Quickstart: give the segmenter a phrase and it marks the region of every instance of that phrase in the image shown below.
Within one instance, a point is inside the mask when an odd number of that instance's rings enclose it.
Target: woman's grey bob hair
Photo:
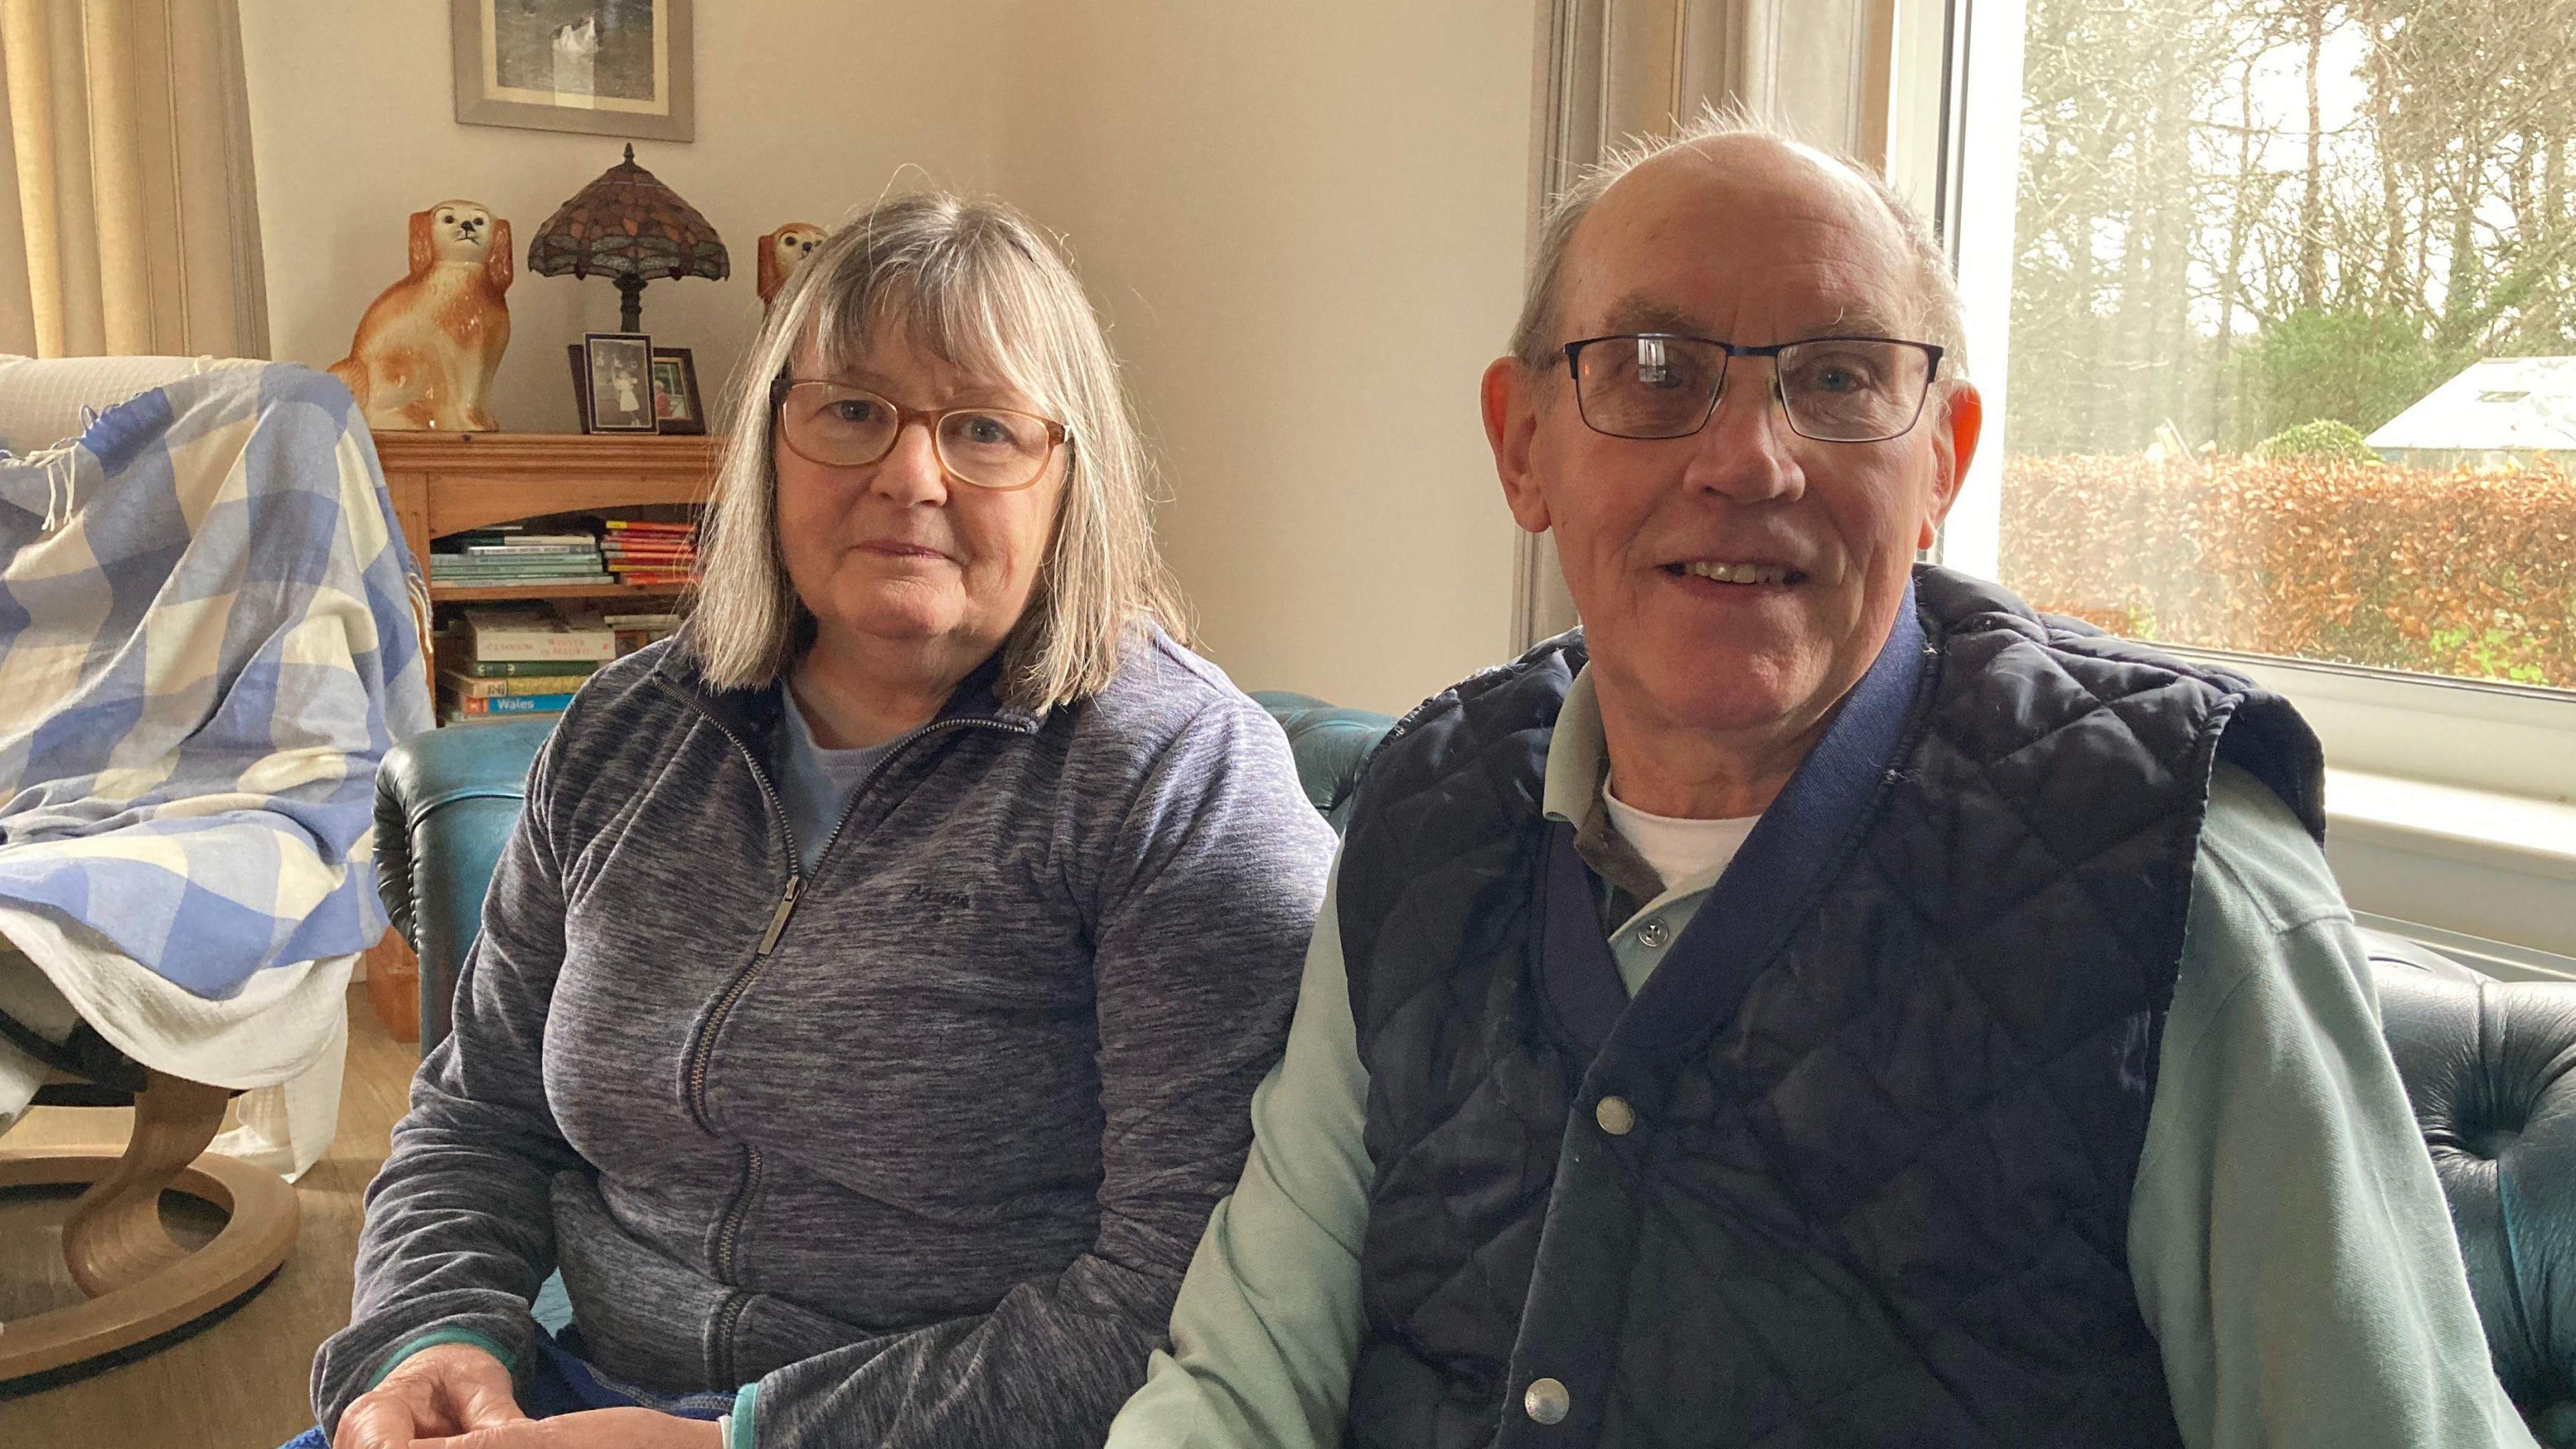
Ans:
[[[732,388],[729,431],[711,500],[700,577],[683,641],[708,683],[720,688],[759,687],[779,680],[812,640],[815,620],[794,592],[777,537],[771,387],[809,342],[826,375],[854,364],[881,328],[899,328],[914,345],[950,364],[1006,382],[1067,426],[1067,466],[1051,543],[1026,609],[1004,644],[1000,695],[1011,706],[1039,711],[1083,699],[1111,682],[1126,633],[1147,619],[1187,643],[1185,609],[1154,545],[1150,515],[1152,470],[1102,329],[1067,261],[1033,224],[1004,204],[933,193],[888,199],[839,229],[816,249],[779,296]]]

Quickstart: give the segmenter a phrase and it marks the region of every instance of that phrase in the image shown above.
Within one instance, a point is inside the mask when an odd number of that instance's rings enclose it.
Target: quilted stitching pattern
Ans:
[[[1584,1230],[1633,1236],[1625,1282],[1560,1282],[1538,1272],[1537,1249],[1584,1063],[1549,1033],[1524,960],[1541,886],[1536,794],[1546,738],[1581,646],[1562,639],[1426,705],[1393,736],[1364,781],[1341,886],[1355,1010],[1373,1082],[1367,1142],[1378,1172],[1364,1266],[1370,1329],[1349,1417],[1353,1442],[1474,1445],[1528,1428],[1502,1396],[1523,1313],[1579,1316],[1616,1336],[1597,1439],[1616,1444],[2172,1443],[2174,1433],[2155,1346],[2136,1310],[2124,1260],[2127,1205],[2187,903],[2192,855],[2220,733],[2240,713],[2255,719],[2246,761],[2296,805],[2313,793],[2316,751],[2293,715],[2228,675],[2194,675],[1933,569],[1918,579],[1942,671],[1901,772],[1788,948],[1696,1057],[1637,1101],[1650,1129],[1596,1143],[1620,1208]]]

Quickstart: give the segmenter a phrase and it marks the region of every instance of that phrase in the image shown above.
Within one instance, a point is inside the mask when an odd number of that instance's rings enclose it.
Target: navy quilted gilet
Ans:
[[[1348,1411],[1351,1443],[1437,1449],[1476,1445],[2170,1445],[2178,1442],[2157,1347],[2137,1307],[2124,1247],[2129,1205],[2184,928],[2210,776],[2223,748],[2321,832],[2321,761],[2312,735],[2285,703],[2233,675],[2178,663],[2028,608],[1989,584],[1925,567],[1892,642],[1635,1000],[1585,1020],[1586,985],[1611,968],[1564,836],[1540,811],[1546,742],[1583,650],[1570,635],[1430,701],[1393,732],[1364,774],[1339,876],[1340,921],[1361,1056],[1371,1080],[1365,1142],[1376,1170],[1362,1258],[1365,1329]],[[1597,1108],[1615,1094],[1635,1121],[1614,1135]]]

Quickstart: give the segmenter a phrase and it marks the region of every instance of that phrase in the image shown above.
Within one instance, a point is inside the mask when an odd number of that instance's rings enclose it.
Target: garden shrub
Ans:
[[[2576,689],[2576,478],[2549,467],[2507,472],[2437,471],[2310,456],[2270,460],[2232,455],[2154,462],[2135,456],[2008,456],[2001,557],[2004,580],[2037,606],[2148,640]]]

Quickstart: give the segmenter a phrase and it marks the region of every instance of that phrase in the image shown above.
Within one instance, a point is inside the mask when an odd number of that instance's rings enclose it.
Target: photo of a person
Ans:
[[[617,407],[621,413],[632,413],[639,410],[640,404],[637,392],[635,375],[631,367],[619,360],[611,363],[611,380],[617,396]]]
[[[656,411],[651,380],[652,357],[650,338],[642,334],[589,334],[585,339],[588,374],[588,430],[594,432],[657,431]]]
[[[687,420],[690,415],[687,404],[686,387],[680,363],[675,359],[657,357],[653,362],[653,385],[654,411],[657,421]]]

